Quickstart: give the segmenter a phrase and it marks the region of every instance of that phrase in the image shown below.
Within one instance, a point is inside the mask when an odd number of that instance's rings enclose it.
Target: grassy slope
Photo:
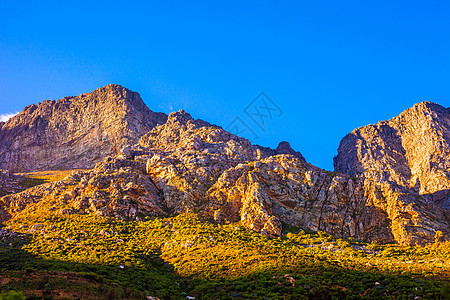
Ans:
[[[17,173],[17,175],[20,175],[26,178],[21,183],[24,187],[28,188],[36,186],[44,183],[57,181],[61,180],[76,170],[50,170],[48,171],[44,171],[24,173]]]
[[[1,242],[0,253],[0,289],[5,292],[8,287],[18,290],[23,290],[26,295],[49,296],[56,298],[127,298],[142,299],[149,295],[167,299],[181,299],[191,295],[199,299],[293,299],[310,298],[323,299],[335,297],[356,299],[366,297],[407,299],[416,297],[435,299],[443,298],[443,290],[449,279],[450,244],[437,244],[427,247],[405,247],[382,245],[365,245],[359,242],[339,240],[325,234],[289,233],[280,238],[272,239],[239,227],[235,224],[218,226],[203,222],[194,215],[187,214],[165,219],[149,219],[143,222],[129,222],[89,215],[43,215],[30,213],[8,222],[9,229],[17,234]]]

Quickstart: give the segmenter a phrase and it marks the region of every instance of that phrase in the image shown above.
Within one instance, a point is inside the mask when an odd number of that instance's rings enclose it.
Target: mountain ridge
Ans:
[[[413,131],[417,128],[421,129],[426,149],[444,149],[448,139],[439,130],[447,130],[447,110],[435,104],[421,103],[392,119],[356,129],[342,139],[335,162],[338,173],[325,171],[306,162],[301,153],[292,149],[288,142],[282,142],[274,149],[254,145],[244,138],[231,134],[219,126],[194,118],[183,110],[166,115],[151,112],[140,114],[131,105],[120,111],[115,111],[119,126],[117,132],[112,133],[114,149],[105,148],[103,157],[89,161],[97,164],[92,170],[75,172],[57,183],[38,186],[21,193],[1,197],[1,220],[5,221],[28,210],[56,211],[62,214],[92,214],[125,219],[142,220],[146,215],[159,216],[170,214],[193,213],[214,223],[238,222],[247,228],[275,237],[281,235],[284,224],[316,231],[324,231],[341,238],[352,238],[382,242],[395,242],[407,245],[431,243],[439,232],[444,240],[450,237],[450,223],[447,191],[438,188],[446,186],[446,181],[436,186],[432,193],[424,192],[423,176],[420,187],[411,184],[411,169],[408,162],[420,157],[419,146],[412,144],[409,149],[419,149],[407,157],[399,132],[405,135],[408,144],[413,137],[419,141]],[[115,84],[78,96],[76,100],[84,99],[95,108],[99,101],[109,103],[107,97],[113,97],[117,103],[136,100],[143,111],[145,105],[137,94]],[[50,119],[28,113],[22,113],[3,125],[0,134],[4,134],[6,127],[14,133],[13,123],[25,127],[24,117],[30,115],[35,116],[29,122],[36,132],[49,127],[38,125]],[[101,139],[89,139],[89,127],[84,127],[87,138],[73,141],[78,156],[84,150],[102,146]],[[46,106],[58,112],[63,107],[69,107],[73,97],[66,97],[57,102],[44,102],[39,106],[28,106],[24,112]],[[436,179],[435,169],[429,168],[429,183]],[[89,108],[88,112],[97,120],[96,109]],[[101,116],[106,118],[112,110],[105,110]],[[75,160],[66,154],[67,165]],[[426,156],[433,162],[441,156]],[[147,121],[145,116],[153,116],[157,120]],[[443,159],[441,170],[446,166],[446,155]],[[50,114],[49,109],[41,109],[45,113]],[[89,119],[87,124],[98,124]],[[437,137],[430,141],[426,139],[430,136]],[[442,118],[444,123],[436,126]],[[128,139],[126,134],[135,134]],[[372,166],[369,171],[363,166]]]

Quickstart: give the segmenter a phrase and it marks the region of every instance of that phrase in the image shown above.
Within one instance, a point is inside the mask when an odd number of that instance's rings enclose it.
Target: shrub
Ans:
[[[0,300],[23,300],[27,298],[22,295],[22,292],[14,291],[12,290],[5,293],[0,294]]]

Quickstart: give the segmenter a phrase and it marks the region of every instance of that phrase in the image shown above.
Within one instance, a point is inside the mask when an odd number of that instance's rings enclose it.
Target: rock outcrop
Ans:
[[[89,171],[76,171],[62,180],[37,186],[16,194],[8,195],[0,198],[0,224],[13,216],[24,212],[37,211],[43,212],[50,211],[57,211],[62,214],[83,214],[92,213],[97,215],[128,219],[138,220],[148,215],[156,216],[165,215],[164,208],[164,202],[159,191],[149,177],[145,175],[145,164],[135,161],[107,158],[102,162],[98,163],[95,168]]]
[[[219,127],[200,120],[195,120],[183,110],[169,115],[167,122],[154,128],[140,139],[139,144],[124,148],[117,158],[107,158],[103,163],[99,163],[91,172],[77,172],[58,183],[43,185],[18,194],[6,196],[0,199],[4,208],[3,219],[16,215],[26,208],[26,203],[33,203],[43,209],[58,209],[68,213],[86,213],[91,212],[96,214],[126,218],[135,218],[147,215],[161,215],[167,213],[195,212],[213,221],[214,213],[209,206],[219,202],[207,193],[222,174],[228,170],[268,157],[275,150],[269,149],[261,150],[259,146],[252,145],[248,140],[235,136]],[[243,222],[246,226],[273,236],[280,235],[281,226],[277,216],[269,215],[264,228],[253,225],[251,221]],[[246,216],[259,214],[251,200],[238,215]],[[216,221],[221,222],[234,221],[237,216],[231,215]],[[126,193],[133,186],[138,192]],[[119,181],[124,186],[117,187]]]
[[[428,102],[421,102],[403,112],[398,116],[387,121],[383,121],[356,129],[342,139],[338,150],[338,154],[334,159],[335,171],[373,180],[381,184],[389,185],[391,189],[403,189],[410,197],[403,207],[398,207],[399,212],[406,207],[414,207],[417,213],[412,215],[423,216],[432,229],[433,224],[450,224],[450,110],[434,103]],[[419,199],[424,199],[427,204],[433,207],[419,205]],[[444,231],[448,232],[448,227]]]
[[[391,182],[411,189],[411,191],[422,195],[429,194],[437,204],[450,209],[449,197],[450,193],[450,110],[430,102],[421,102],[392,119],[356,129],[342,139],[338,150],[338,154],[334,160],[335,171],[349,174],[355,176],[359,174],[367,178],[371,178],[381,182]]]
[[[283,154],[289,154],[303,161],[306,161],[302,154],[299,152],[291,148],[290,144],[286,141],[281,141],[278,145],[276,149],[272,149],[267,147],[263,147],[258,145],[255,146],[266,156],[271,156]]]
[[[140,139],[139,144],[140,150],[134,152],[137,154],[136,159],[147,162],[147,172],[154,180],[159,189],[162,190],[168,207],[176,213],[199,210],[199,206],[204,201],[207,190],[216,182],[223,172],[240,164],[268,157],[273,149],[263,150],[258,146],[252,145],[248,140],[234,135],[217,126],[213,125],[201,120],[195,120],[187,113],[181,110],[170,114],[166,123],[155,128]]]
[[[162,193],[170,213],[193,212],[216,222],[239,222],[249,228],[273,236],[281,234],[282,222],[313,230],[322,230],[339,237],[351,237],[382,242],[398,242],[404,244],[421,244],[433,241],[436,231],[442,231],[447,238],[450,234],[448,221],[445,213],[433,200],[432,196],[413,194],[409,189],[390,182],[385,182],[363,177],[356,178],[343,174],[326,172],[307,163],[297,155],[277,155],[275,150],[252,145],[246,140],[228,133],[221,128],[200,120],[195,120],[182,110],[169,115],[167,123],[155,128],[143,137],[133,151],[135,159],[147,162],[147,173]],[[280,147],[290,149],[287,144]]]
[[[21,172],[56,169],[92,168],[99,161],[107,156],[117,154],[124,145],[136,143],[140,137],[159,124],[164,123],[167,117],[165,114],[152,112],[144,103],[138,94],[118,85],[108,85],[87,94],[83,94],[76,97],[66,97],[57,101],[46,100],[41,103],[27,106],[23,111],[6,122],[1,124],[0,131],[0,168],[16,172]]]
[[[449,223],[442,211],[426,196],[411,195],[407,189],[363,178],[356,178],[343,174],[335,174],[322,170],[288,155],[278,155],[244,165],[240,165],[225,172],[208,192],[210,198],[209,207],[210,215],[218,221],[224,218],[240,222],[249,228],[274,235],[281,233],[281,222],[316,231],[324,231],[339,237],[353,237],[358,239],[382,242],[398,242],[404,244],[420,244],[432,242],[436,231],[441,231],[449,238]]]

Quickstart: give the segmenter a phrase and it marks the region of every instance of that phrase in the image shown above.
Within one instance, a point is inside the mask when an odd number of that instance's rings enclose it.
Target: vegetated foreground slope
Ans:
[[[83,94],[76,97],[66,97],[57,101],[46,100],[41,103],[27,106],[23,111],[6,122],[0,122],[0,169],[7,169],[14,172],[26,172],[44,170],[55,170],[83,168],[92,168],[98,160],[102,160],[105,156],[117,154],[124,145],[137,142],[139,138],[158,124],[164,123],[167,117],[164,113],[153,113],[141,99],[139,94],[117,85],[109,85],[87,94]]]
[[[351,240],[337,239],[322,232],[315,234],[291,228],[292,232],[273,239],[242,227],[238,224],[216,225],[203,221],[194,214],[183,214],[168,218],[147,218],[142,221],[126,221],[115,218],[76,214],[62,215],[56,211],[44,214],[37,209],[15,217],[6,223],[7,227],[0,231],[0,277],[5,284],[0,286],[0,292],[8,289],[23,290],[25,295],[37,297],[99,299],[156,299],[185,299],[190,296],[199,299],[315,299],[350,298],[354,299],[371,298],[396,299],[444,299],[448,295],[450,244],[437,242],[427,247],[411,247],[391,245],[367,244]]]

